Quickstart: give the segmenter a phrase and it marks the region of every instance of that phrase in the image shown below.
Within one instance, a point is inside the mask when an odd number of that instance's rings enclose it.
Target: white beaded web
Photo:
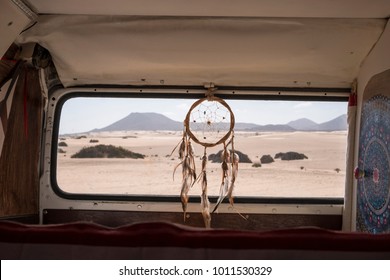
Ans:
[[[217,142],[230,132],[231,122],[231,113],[227,107],[219,102],[214,100],[205,100],[199,104],[191,110],[189,122],[191,132],[200,142],[209,144]]]

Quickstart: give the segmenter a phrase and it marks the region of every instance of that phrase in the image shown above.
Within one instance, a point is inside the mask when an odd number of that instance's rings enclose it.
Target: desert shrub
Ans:
[[[88,142],[93,143],[97,143],[100,141],[96,139],[90,139],[90,141]]]
[[[261,163],[255,163],[251,166],[257,168],[258,168],[262,166]]]
[[[58,153],[66,153],[66,151],[60,148],[58,149]]]
[[[77,136],[76,139],[86,139],[87,137],[83,135],[81,136]]]
[[[271,155],[264,155],[260,158],[260,162],[263,164],[268,164],[274,162],[274,160]]]
[[[222,150],[221,150],[216,154],[210,154],[207,159],[214,163],[221,163]],[[235,152],[239,157],[239,162],[242,163],[252,163],[252,162],[249,157],[249,156],[237,150],[235,150]]]
[[[275,155],[275,159],[281,158],[281,160],[297,160],[308,159],[308,157],[304,154],[296,152],[289,152],[285,153],[281,152]]]
[[[103,144],[91,147],[85,147],[75,154],[70,157],[75,158],[130,158],[139,159],[139,158],[143,159],[145,156],[141,154],[133,152],[123,148],[124,147],[116,147],[112,145],[101,145]]]
[[[68,146],[67,143],[62,141],[63,142],[59,142],[58,146],[63,147],[67,147]]]
[[[336,171],[338,173],[342,170],[339,168],[335,168],[334,171]]]

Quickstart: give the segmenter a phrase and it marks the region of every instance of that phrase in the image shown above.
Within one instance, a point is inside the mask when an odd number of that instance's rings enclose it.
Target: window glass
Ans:
[[[61,109],[59,128],[56,173],[57,184],[62,191],[75,194],[179,196],[181,187],[181,168],[177,149],[171,154],[182,138],[183,122],[188,110],[196,100],[184,99],[118,98],[77,97],[66,100]],[[346,116],[347,104],[343,102],[230,100],[226,100],[235,116],[235,149],[241,155],[234,196],[257,197],[343,197],[344,191],[347,125]],[[209,195],[218,195],[221,182],[221,163],[211,161],[224,146],[219,145],[207,150],[209,160],[207,164],[208,188]],[[201,158],[204,152],[204,148],[195,143],[195,157],[197,172],[201,170]],[[190,191],[190,195],[199,195],[201,191],[200,184],[195,184]]]

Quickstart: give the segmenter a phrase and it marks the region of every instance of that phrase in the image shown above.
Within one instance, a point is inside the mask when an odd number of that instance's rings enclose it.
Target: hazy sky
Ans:
[[[84,132],[97,128],[101,128],[125,117],[133,112],[153,112],[160,113],[176,121],[183,121],[186,115],[188,110],[195,100],[184,99],[180,100],[174,99],[152,99],[96,98],[74,98],[67,101],[63,106],[60,129],[60,134]],[[267,124],[285,124],[291,121],[301,118],[307,118],[319,123],[328,121],[341,115],[347,113],[347,102],[341,102],[281,101],[252,101],[227,100],[228,103],[235,115],[236,122],[245,122],[258,124],[262,125]]]

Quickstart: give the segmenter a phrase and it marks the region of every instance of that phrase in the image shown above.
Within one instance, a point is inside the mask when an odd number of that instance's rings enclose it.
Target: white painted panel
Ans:
[[[4,54],[19,34],[33,19],[29,18],[34,15],[30,13],[30,17],[23,11],[16,5],[15,5],[14,1],[8,0],[2,0],[0,3],[0,57]]]
[[[212,82],[218,86],[301,86],[328,87],[349,87],[357,75],[361,63],[382,33],[386,20],[376,19],[276,19],[264,18],[260,19],[224,18],[180,18],[85,16],[41,16],[37,25],[20,36],[19,43],[37,42],[50,51],[62,82],[66,87],[89,84],[160,85],[162,80],[165,85],[201,85]]]

